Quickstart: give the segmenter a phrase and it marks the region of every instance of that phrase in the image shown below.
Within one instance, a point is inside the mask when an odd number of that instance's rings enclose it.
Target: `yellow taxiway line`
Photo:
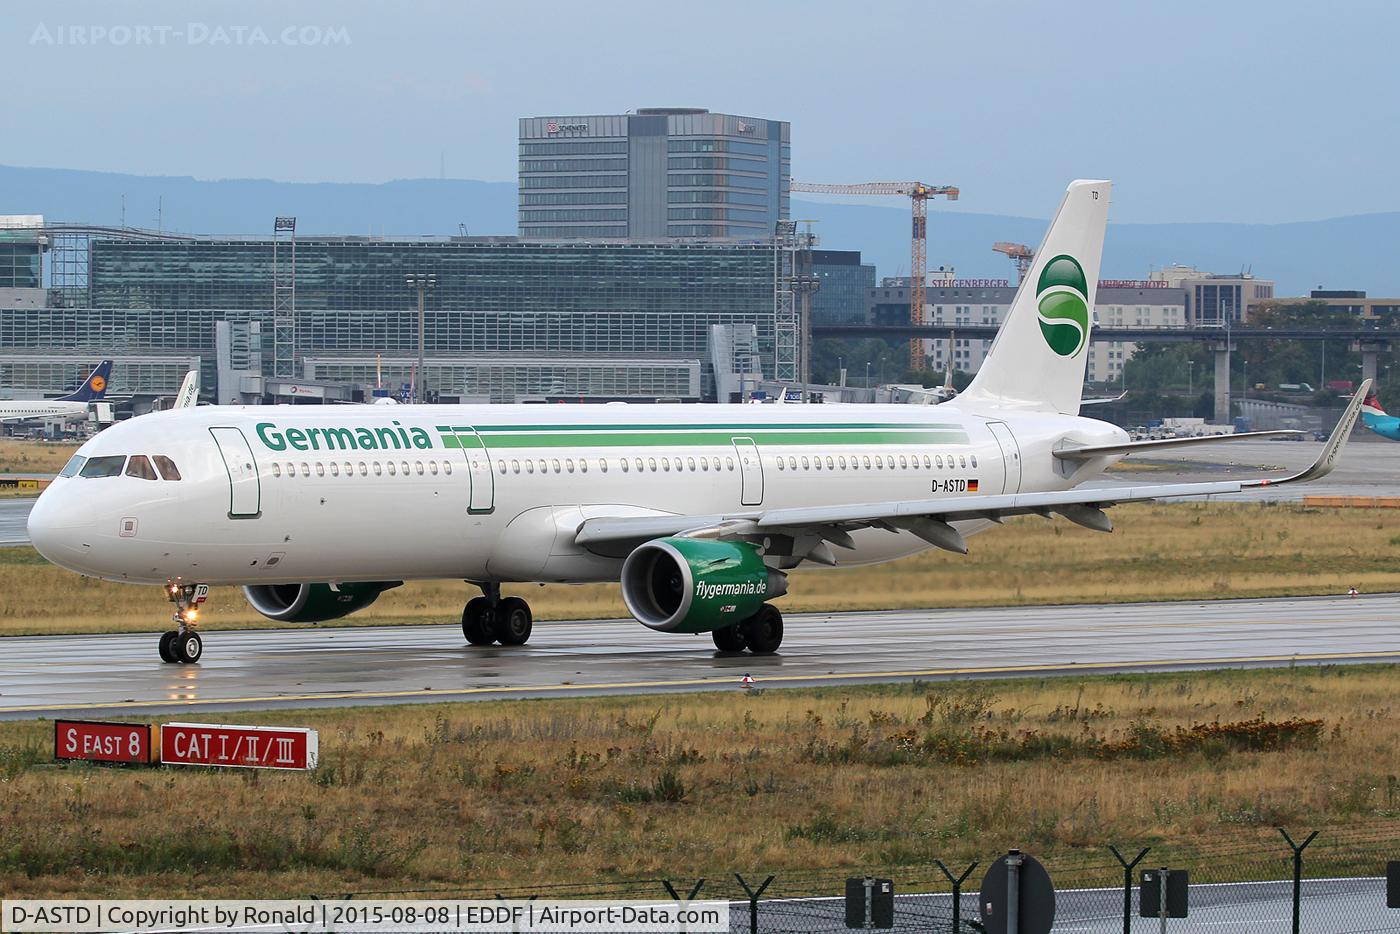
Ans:
[[[217,698],[130,700],[115,702],[0,707],[0,714],[77,710],[139,709],[149,707],[187,707],[299,702],[348,701],[467,697],[481,695],[514,695],[717,686],[732,680],[729,676],[693,679],[511,686],[371,692],[344,692]],[[1342,661],[1362,659],[1400,660],[1400,651],[1249,656],[1222,658],[1188,658],[1156,660],[991,666],[773,676],[760,678],[754,686],[788,683],[839,682],[866,679],[893,679],[995,674],[1021,675],[1051,672],[1143,669],[1189,666],[1228,667],[1247,664]]]

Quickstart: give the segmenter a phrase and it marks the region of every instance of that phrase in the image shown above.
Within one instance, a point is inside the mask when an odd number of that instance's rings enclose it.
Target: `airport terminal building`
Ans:
[[[777,311],[785,252],[771,235],[757,242],[722,240],[611,242],[527,241],[506,237],[391,240],[357,237],[235,238],[90,236],[81,282],[69,281],[53,270],[42,301],[7,302],[0,317],[0,396],[25,397],[64,385],[100,356],[115,356],[114,392],[172,393],[192,361],[201,366],[204,395],[225,402],[285,399],[288,392],[329,399],[323,384],[342,381],[367,390],[379,384],[394,390],[410,382],[416,365],[418,330],[417,292],[404,281],[408,273],[434,276],[425,294],[426,386],[444,400],[489,401],[715,399],[717,363],[727,385],[730,358],[712,353],[717,343],[746,348],[752,379],[773,378],[782,336]],[[294,267],[290,346],[275,341],[274,280]],[[716,326],[726,332],[723,342],[713,341]]]

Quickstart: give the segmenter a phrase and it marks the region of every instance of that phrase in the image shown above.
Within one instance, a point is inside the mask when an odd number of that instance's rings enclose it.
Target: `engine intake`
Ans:
[[[246,599],[255,610],[266,617],[280,622],[307,623],[324,622],[341,618],[369,606],[385,591],[402,585],[402,581],[333,584],[325,583],[271,584],[247,586],[243,588]]]
[[[690,633],[708,632],[736,623],[753,615],[766,600],[783,595],[787,588],[786,574],[767,567],[755,546],[747,543],[669,537],[648,542],[635,549],[625,560],[621,575],[622,595],[629,612],[642,624],[659,631]]]

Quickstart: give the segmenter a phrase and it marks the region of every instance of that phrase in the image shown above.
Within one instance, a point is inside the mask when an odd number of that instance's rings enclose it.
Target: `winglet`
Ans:
[[[1373,381],[1367,379],[1354,394],[1325,444],[1318,458],[1311,466],[1296,474],[1277,479],[1265,479],[1247,482],[1243,485],[1248,487],[1269,486],[1292,482],[1304,482],[1319,479],[1332,471],[1338,458],[1352,431],[1361,411],[1363,402],[1369,394]]]

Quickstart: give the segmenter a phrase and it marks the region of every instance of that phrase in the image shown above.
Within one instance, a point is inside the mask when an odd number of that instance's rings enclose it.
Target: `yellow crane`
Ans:
[[[996,242],[993,246],[993,250],[1009,257],[1013,262],[1017,271],[1017,280],[1015,284],[1019,285],[1031,266],[1034,256],[1034,250],[1025,244],[1006,242]]]
[[[823,194],[867,196],[900,195],[910,197],[912,205],[910,316],[911,324],[917,327],[925,323],[925,298],[927,283],[927,249],[926,236],[927,200],[941,195],[951,201],[959,199],[960,189],[953,186],[933,186],[918,182],[878,182],[854,184],[826,184],[794,181],[790,183],[790,191]],[[923,369],[923,338],[914,337],[910,344],[910,363],[912,368]]]

